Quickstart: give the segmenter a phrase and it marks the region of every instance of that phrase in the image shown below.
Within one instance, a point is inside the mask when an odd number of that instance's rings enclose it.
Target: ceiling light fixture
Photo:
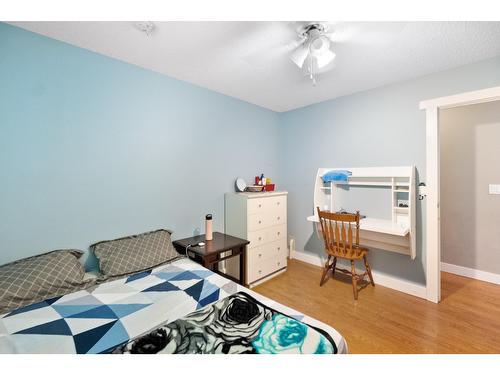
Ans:
[[[305,27],[299,36],[302,40],[299,47],[293,51],[290,57],[293,62],[300,68],[302,69],[307,58],[308,60],[308,64],[307,69],[309,76],[312,81],[314,86],[316,85],[316,71],[325,67],[335,59],[336,55],[331,49],[331,42],[329,38],[325,33],[325,27],[318,23],[314,23]]]

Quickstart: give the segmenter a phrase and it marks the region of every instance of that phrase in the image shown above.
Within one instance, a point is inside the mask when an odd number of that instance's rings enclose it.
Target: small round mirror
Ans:
[[[244,179],[242,178],[237,178],[235,183],[236,189],[236,190],[240,192],[244,192],[247,186],[247,185]]]

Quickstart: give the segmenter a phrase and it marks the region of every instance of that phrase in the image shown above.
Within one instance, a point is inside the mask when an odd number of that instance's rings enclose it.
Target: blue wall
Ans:
[[[93,242],[162,227],[173,229],[175,239],[190,235],[202,225],[204,213],[214,212],[216,230],[223,230],[223,193],[233,190],[234,177],[243,176],[248,180],[261,171],[278,181],[279,188],[289,190],[289,234],[297,239],[296,250],[322,253],[322,244],[313,234],[313,226],[304,220],[313,210],[313,185],[317,168],[323,166],[388,166],[416,164],[421,182],[425,180],[425,117],[417,107],[420,100],[471,90],[500,85],[500,57],[417,79],[336,99],[280,114],[64,43],[0,23],[0,264],[51,249],[71,247],[85,249]],[[371,253],[373,269],[420,283],[424,282],[425,250],[422,245],[425,239],[422,217],[425,213],[425,200],[417,210],[417,259],[412,261],[406,256],[376,250]],[[376,210],[368,200],[361,205]],[[94,265],[90,257],[86,265]]]
[[[313,231],[313,224],[306,222],[305,218],[313,213],[313,191],[316,172],[319,167],[355,167],[416,165],[420,181],[425,181],[425,112],[418,109],[418,105],[421,100],[500,85],[500,57],[463,67],[376,89],[343,97],[284,113],[281,117],[281,174],[283,184],[289,192],[288,233],[296,238],[297,250],[322,254],[322,244]],[[425,200],[417,206],[417,257],[414,262],[407,256],[375,249],[370,255],[372,267],[376,270],[418,283],[425,283],[425,250],[422,245],[426,241],[422,218],[425,214]],[[360,203],[360,209],[374,210],[377,202],[368,200]]]
[[[57,248],[87,249],[92,242],[164,227],[172,229],[176,238],[192,235],[197,226],[203,228],[204,213],[214,213],[215,229],[223,230],[223,193],[233,190],[235,177],[241,176],[250,181],[256,174],[263,172],[279,181],[277,164],[278,115],[274,112],[125,63],[8,25],[0,23],[0,264],[16,259]],[[86,264],[90,267],[94,264],[91,257]]]

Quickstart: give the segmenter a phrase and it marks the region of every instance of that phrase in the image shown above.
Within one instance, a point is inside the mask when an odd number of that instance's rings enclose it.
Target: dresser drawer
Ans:
[[[277,212],[269,212],[266,218],[266,222],[270,225],[274,225],[285,224],[287,220],[286,214],[286,210],[284,209]]]
[[[287,235],[286,230],[286,223],[281,225],[276,225],[264,228],[259,230],[253,231],[248,232],[247,238],[251,243],[247,246],[250,248],[261,246],[265,244],[279,240],[286,240]]]
[[[270,242],[276,241],[282,239],[286,241],[287,236],[286,229],[286,224],[281,224],[283,225],[276,225],[271,227],[267,229],[267,240]]]
[[[251,267],[256,264],[260,262],[271,258],[282,257],[286,257],[287,252],[286,241],[284,240],[279,240],[259,246],[247,249],[247,263],[249,267]]]
[[[285,261],[286,264],[286,260],[288,257],[288,251],[287,244],[285,239],[283,239],[279,241],[276,241],[274,246],[273,251],[274,252],[276,257]]]
[[[269,216],[265,214],[253,214],[248,216],[248,232],[260,230],[270,226],[271,224],[272,226],[271,221]]]
[[[267,200],[270,198],[252,198],[254,199],[249,199],[247,202],[247,210],[248,214],[258,214],[263,213],[267,210],[266,209],[269,204]]]
[[[267,198],[270,200],[267,206],[268,208],[268,212],[272,212],[273,214],[280,215],[286,217],[287,200],[287,196],[276,196],[278,197]]]
[[[274,272],[276,271],[287,267],[287,257],[285,254],[284,256],[280,256],[270,260],[272,267],[272,271],[270,272]]]
[[[247,283],[251,283],[255,281],[265,277],[277,271],[286,267],[287,265],[287,260],[286,256],[284,257],[276,257],[264,260],[252,266],[248,266],[247,279]]]
[[[270,214],[253,214],[248,216],[248,232],[257,231],[270,227],[281,225],[286,228],[286,215],[269,213]]]
[[[247,238],[250,243],[248,246],[249,249],[254,247],[261,246],[266,243],[270,242],[269,238],[269,229],[265,228],[260,230],[249,232],[248,233]]]
[[[277,210],[283,209],[286,216],[286,195],[281,195],[283,196],[267,197],[249,199],[247,203],[247,210],[248,214],[266,213]]]

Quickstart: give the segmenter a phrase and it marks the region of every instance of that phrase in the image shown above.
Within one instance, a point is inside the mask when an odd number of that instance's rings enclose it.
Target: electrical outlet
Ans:
[[[500,184],[489,184],[489,194],[491,194],[500,195]]]

